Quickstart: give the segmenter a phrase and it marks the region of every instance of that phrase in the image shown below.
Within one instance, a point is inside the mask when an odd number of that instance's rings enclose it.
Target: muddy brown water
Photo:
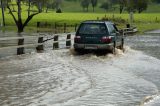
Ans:
[[[160,56],[160,34],[153,35],[149,34],[145,35],[140,35],[130,36],[125,38],[125,53],[117,49],[115,56],[109,53],[105,55],[99,56],[93,53],[86,54],[82,55],[77,55],[73,49],[68,49],[52,50],[52,45],[50,45],[52,42],[45,43],[46,50],[42,53],[36,53],[34,48],[27,48],[26,51],[27,54],[19,56],[13,55],[17,50],[11,49],[4,51],[0,51],[1,55],[0,64],[0,105],[3,106],[27,106],[25,105],[34,106],[42,105],[47,106],[138,106],[144,102],[146,106],[156,106],[160,105],[154,98],[158,98],[160,87]],[[147,101],[146,98],[151,96],[151,101]],[[10,44],[16,44],[16,41],[11,41]],[[61,43],[60,46],[64,47],[65,43]],[[10,34],[3,34],[3,36],[10,36]],[[31,38],[28,42],[35,42]],[[1,42],[2,45],[6,42]],[[15,35],[12,33],[13,36],[17,36]],[[157,95],[155,97],[153,95]]]

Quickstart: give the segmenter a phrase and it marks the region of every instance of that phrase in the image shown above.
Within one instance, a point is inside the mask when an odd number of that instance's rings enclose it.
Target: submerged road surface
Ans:
[[[35,53],[18,56],[5,57],[0,59],[0,105],[3,106],[69,106],[137,106],[145,104],[147,106],[156,106],[160,105],[158,98],[159,98],[160,82],[160,60],[156,58],[157,54],[148,52],[145,53],[138,50],[142,50],[140,45],[137,43],[134,45],[138,38],[136,36],[127,39],[127,45],[124,53],[120,50],[116,49],[116,55],[108,54],[100,56],[90,53],[91,54],[77,55],[73,49],[67,50],[68,49],[58,50],[49,50],[43,53]],[[150,42],[145,40],[145,42],[142,41],[141,44],[146,44]],[[131,48],[137,48],[136,51]],[[156,47],[160,47],[157,43]]]
[[[104,56],[97,56],[93,54],[88,54],[80,56],[78,55],[73,55],[72,50],[49,51],[48,53],[35,54],[22,56],[11,57],[8,59],[1,60],[0,65],[0,105],[36,105],[57,106],[61,105],[68,106],[102,106],[113,105],[124,106],[131,105],[135,106],[140,104],[143,99],[147,96],[151,95],[158,94],[160,86],[159,77],[159,68],[160,62],[158,59],[145,55],[141,52],[134,51],[127,47],[125,53],[123,53],[118,49],[116,57],[111,54]]]

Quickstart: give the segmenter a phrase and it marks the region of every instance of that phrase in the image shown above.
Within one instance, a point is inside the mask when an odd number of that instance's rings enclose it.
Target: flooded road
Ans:
[[[160,59],[160,34],[154,34],[154,32],[151,36],[151,34],[141,35],[138,36],[138,35],[127,37],[126,40],[127,45],[131,47],[131,48],[139,51],[144,51],[142,52],[146,54],[154,57]]]
[[[116,49],[116,55],[109,54],[98,56],[93,53],[82,55],[77,55],[73,49],[51,50],[47,50],[43,53],[35,53],[27,54],[20,56],[15,56],[5,57],[0,59],[0,105],[3,106],[70,106],[138,106],[141,104],[145,104],[145,106],[159,106],[160,104],[159,99],[160,81],[160,42],[160,35],[145,35],[143,36],[137,36],[127,37],[126,40],[125,52],[124,53],[120,50]]]

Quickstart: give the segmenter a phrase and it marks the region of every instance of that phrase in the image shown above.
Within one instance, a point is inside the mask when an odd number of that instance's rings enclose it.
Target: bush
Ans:
[[[112,21],[118,23],[126,23],[126,20],[121,18],[122,17],[110,18],[105,16],[101,18],[101,20],[108,21]]]
[[[62,10],[60,8],[56,10],[56,13],[62,13]]]

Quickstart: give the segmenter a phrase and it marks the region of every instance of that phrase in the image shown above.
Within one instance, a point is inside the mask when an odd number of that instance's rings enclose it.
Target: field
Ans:
[[[82,10],[82,7],[81,7],[79,2],[68,2],[64,0],[64,3],[62,5],[62,10],[65,12],[82,12],[83,8]],[[101,2],[102,4],[104,0],[98,0],[99,2],[97,6],[96,8],[95,6],[95,12],[98,13],[102,13],[107,12],[108,13],[112,12],[119,13],[119,5],[116,5],[112,6],[116,9],[114,11],[113,8],[110,9],[106,11],[106,10],[99,8],[101,6]],[[148,5],[148,6],[147,10],[142,13],[160,13],[160,9],[158,8],[160,8],[160,4],[152,3],[150,2]],[[92,12],[92,7],[90,3],[89,8],[89,12]],[[126,11],[123,12],[126,13]]]
[[[122,13],[124,14],[119,14],[118,5],[115,5],[116,8],[115,11],[111,10],[111,9],[107,11],[104,10],[99,8],[100,4],[104,1],[103,0],[99,0],[99,4],[98,5],[95,9],[95,13],[92,12],[92,8],[90,4],[89,8],[89,12],[82,12],[82,7],[81,7],[79,2],[75,2],[75,1],[70,2],[64,1],[61,7],[62,7],[62,9],[63,13],[55,13],[55,11],[50,9],[48,13],[44,13],[44,12],[37,15],[32,19],[28,25],[27,29],[29,28],[34,29],[32,28],[36,28],[37,22],[41,22],[45,23],[46,22],[52,25],[57,24],[63,24],[65,23],[70,25],[73,24],[78,24],[82,21],[87,20],[95,20],[104,18],[112,21],[116,23],[116,25],[117,23],[119,28],[123,28],[128,23],[130,23],[129,16],[130,15],[126,12]],[[147,10],[140,14],[136,13],[134,15],[134,21],[132,24],[132,25],[137,26],[140,32],[141,33],[147,30],[160,29],[160,4],[158,4],[150,3]],[[6,26],[11,26],[15,26],[13,19],[9,13],[7,9],[6,8],[5,14],[5,18]],[[26,19],[27,15],[27,7],[24,3],[24,5],[22,5],[22,13],[23,21]],[[36,7],[32,7],[33,10],[36,10]],[[17,27],[9,27],[12,29],[14,29]],[[17,16],[17,14],[18,13],[14,12],[15,16]],[[17,7],[13,7],[16,9],[17,9]],[[0,16],[0,20],[2,20],[1,18]],[[1,11],[0,14],[1,16]]]
[[[81,21],[88,20],[94,20],[101,19],[105,17],[105,19],[108,19],[118,24],[120,28],[125,27],[125,24],[129,23],[129,14],[125,13],[126,14],[112,13],[56,13],[52,11],[48,12],[50,13],[41,13],[34,17],[28,25],[28,26],[33,27],[35,27],[38,21],[39,22],[45,22],[53,24],[55,24],[55,21],[58,24],[64,24],[62,23],[73,24],[80,23]],[[133,25],[137,26],[140,32],[143,32],[147,30],[158,29],[160,29],[160,13],[143,13],[141,14],[134,14],[134,21]],[[15,24],[11,16],[11,15],[6,12],[5,16],[6,18],[6,24],[7,26],[11,26],[15,25]],[[23,16],[23,20],[27,17],[26,12],[25,12],[21,15]]]

